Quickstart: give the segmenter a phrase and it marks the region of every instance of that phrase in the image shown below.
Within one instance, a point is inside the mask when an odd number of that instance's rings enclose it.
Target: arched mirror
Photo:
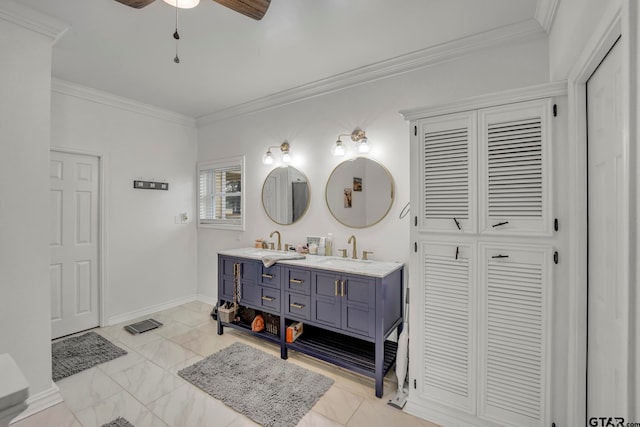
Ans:
[[[325,197],[328,208],[334,218],[344,225],[355,228],[362,228],[374,225],[383,219],[389,211],[393,203],[394,197],[394,181],[389,171],[379,163],[366,157],[359,157],[342,162],[334,169],[329,178],[325,190]]]
[[[262,199],[264,210],[271,220],[278,224],[285,225],[289,225],[294,223],[300,219],[306,212],[308,208],[310,200],[310,192],[308,180],[304,174],[294,167],[290,166],[276,168],[269,173],[264,182],[262,190]]]

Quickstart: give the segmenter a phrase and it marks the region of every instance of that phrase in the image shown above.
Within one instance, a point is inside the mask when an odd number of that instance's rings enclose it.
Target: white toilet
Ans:
[[[28,384],[20,369],[13,359],[9,354],[0,354],[0,389],[0,427],[7,427],[11,421],[28,407],[26,401],[29,396],[28,388]]]

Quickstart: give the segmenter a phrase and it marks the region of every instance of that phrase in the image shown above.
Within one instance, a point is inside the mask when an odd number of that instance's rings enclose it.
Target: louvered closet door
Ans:
[[[421,364],[419,377],[421,381],[419,393],[424,397],[471,413],[475,413],[475,362],[476,358],[474,342],[476,334],[474,283],[473,285],[475,250],[473,246],[444,243],[430,243],[422,242],[419,253],[421,264],[422,282],[420,295],[421,301],[413,306],[422,308],[421,325],[414,330],[422,332],[419,360]]]
[[[476,172],[476,112],[466,112],[421,120],[418,127],[421,131],[418,135],[420,165],[419,166],[421,183],[420,206],[416,211],[420,213],[418,227],[420,231],[449,231],[465,233],[475,233],[477,229],[475,180]]]
[[[550,218],[551,207],[550,119],[551,100],[546,99],[481,110],[478,117],[479,125],[479,158],[480,186],[479,195],[480,229],[481,233],[532,235],[551,235]]]
[[[479,248],[482,268],[480,274],[480,328],[481,334],[479,351],[480,365],[478,390],[480,394],[478,412],[480,417],[497,421],[502,424],[522,426],[547,426],[549,406],[548,397],[550,372],[548,368],[550,333],[550,308],[551,282],[550,271],[551,249],[547,247],[529,246],[486,245],[481,244]]]

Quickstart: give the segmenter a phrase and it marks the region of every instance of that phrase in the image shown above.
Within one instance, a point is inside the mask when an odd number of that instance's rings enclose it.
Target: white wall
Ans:
[[[551,81],[567,79],[571,70],[584,48],[595,28],[607,9],[613,6],[621,4],[621,0],[561,0],[549,35],[549,64]]]
[[[51,376],[49,258],[49,192],[48,188],[49,152],[51,47],[52,39],[0,19],[0,147],[0,353],[10,353],[28,379],[31,396],[52,388]]]
[[[374,251],[373,259],[394,260],[408,263],[410,247],[409,236],[409,216],[400,221],[398,215],[409,199],[409,126],[397,112],[402,109],[440,104],[466,97],[541,83],[548,81],[548,56],[546,38],[489,49],[448,62],[265,111],[224,120],[199,128],[198,160],[202,161],[242,154],[246,155],[246,201],[247,227],[245,233],[204,229],[198,230],[198,285],[200,294],[216,297],[217,254],[219,250],[251,245],[256,238],[266,237],[275,229],[281,230],[283,242],[292,243],[304,242],[307,235],[325,235],[331,231],[334,236],[334,255],[338,248],[346,248],[348,236],[357,235],[359,250]],[[330,150],[339,133],[351,133],[357,126],[364,130],[372,145],[371,156],[388,168],[396,183],[396,199],[387,217],[375,226],[363,229],[348,228],[335,221],[326,208],[324,197],[325,184],[332,170],[341,161],[331,156]],[[297,223],[289,226],[279,226],[270,221],[263,211],[260,193],[263,181],[271,169],[260,162],[268,145],[279,145],[285,138],[290,142],[295,166],[308,176],[311,189],[310,211]]]
[[[102,155],[105,159],[105,189],[106,193],[105,234],[106,251],[105,316],[106,321],[154,306],[165,304],[192,296],[196,293],[197,251],[195,223],[191,220],[187,225],[175,224],[174,218],[184,211],[193,219],[195,210],[195,172],[197,141],[195,122],[181,124],[179,120],[173,121],[103,103],[93,90],[87,100],[81,96],[84,89],[75,87],[68,91],[66,82],[59,91],[54,89],[52,100],[52,119],[51,146]],[[169,182],[169,191],[133,189],[133,180],[140,179]]]

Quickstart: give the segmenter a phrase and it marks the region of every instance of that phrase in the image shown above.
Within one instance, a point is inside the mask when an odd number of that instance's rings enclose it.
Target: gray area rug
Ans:
[[[124,418],[120,417],[119,417],[114,420],[108,423],[102,425],[102,427],[134,427],[133,425]]]
[[[82,335],[69,338],[52,344],[52,375],[53,381],[57,381],[79,372],[83,371],[99,364],[109,361],[126,354],[126,351],[116,346],[106,339],[94,332],[89,332]]]
[[[267,427],[294,427],[324,393],[330,388],[334,380],[263,352],[253,347],[240,343],[235,343],[230,346],[178,372],[180,376],[226,404],[237,412],[242,413],[256,422]]]

